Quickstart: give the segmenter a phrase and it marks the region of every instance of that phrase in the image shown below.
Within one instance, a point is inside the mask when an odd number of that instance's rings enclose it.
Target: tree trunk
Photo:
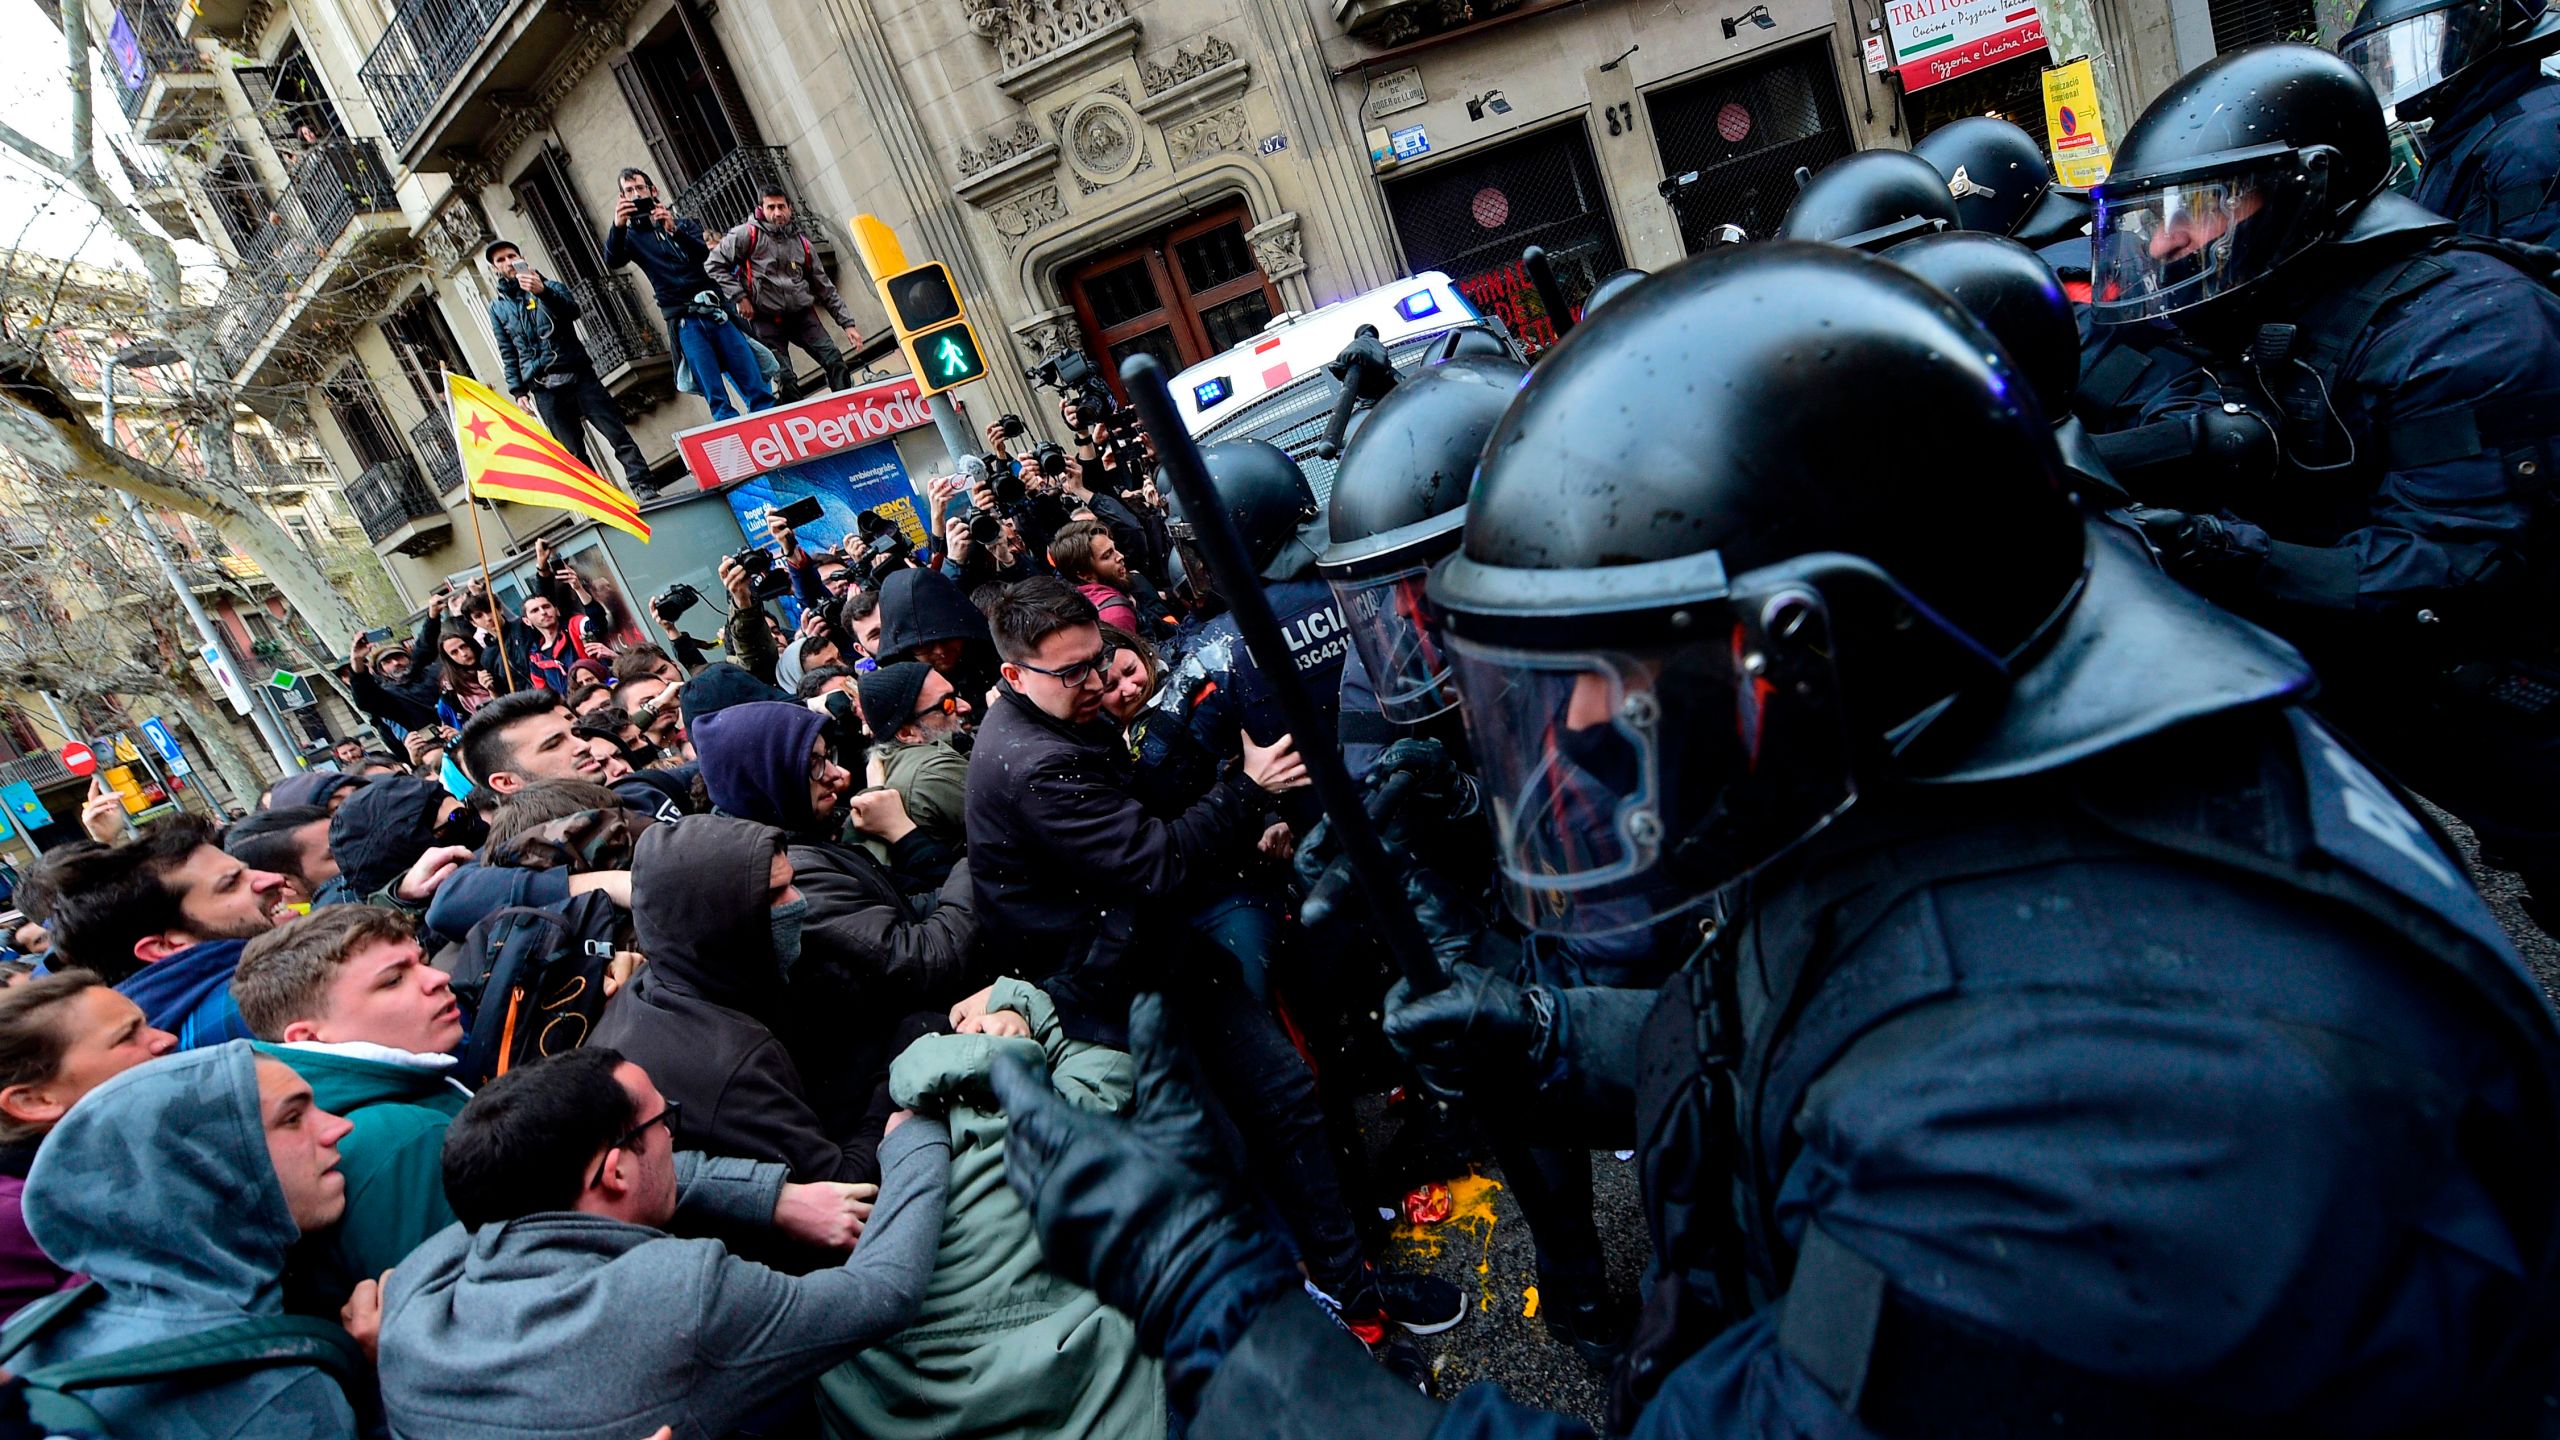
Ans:
[[[227,727],[196,704],[189,692],[193,686],[164,690],[149,697],[156,708],[163,708],[191,732],[213,767],[223,787],[232,792],[232,803],[252,810],[267,784],[260,779],[265,767],[252,765],[231,741]],[[200,769],[192,779],[202,787],[206,778]],[[210,786],[205,786],[203,793],[210,794]]]

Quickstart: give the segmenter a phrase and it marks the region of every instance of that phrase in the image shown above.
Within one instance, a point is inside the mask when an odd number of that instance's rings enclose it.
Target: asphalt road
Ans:
[[[1415,1341],[1433,1367],[1435,1391],[1445,1399],[1470,1384],[1490,1380],[1524,1403],[1577,1415],[1598,1427],[1604,1417],[1606,1380],[1550,1336],[1540,1320],[1526,1316],[1528,1290],[1538,1282],[1530,1233],[1490,1157],[1478,1153],[1454,1193],[1459,1203],[1451,1219],[1432,1226],[1399,1226],[1385,1259],[1390,1268],[1433,1273],[1460,1286],[1471,1302],[1468,1318],[1448,1333]],[[1646,1249],[1635,1164],[1598,1151],[1594,1159],[1595,1207],[1615,1293],[1633,1305]],[[2516,904],[2520,887],[2512,875],[2479,867],[2469,831],[2442,812],[2432,812],[2463,846],[2481,891],[2550,996],[2560,1002],[2560,946],[2534,926]],[[1393,1134],[1397,1123],[1372,1109],[1363,1117],[1374,1140]]]

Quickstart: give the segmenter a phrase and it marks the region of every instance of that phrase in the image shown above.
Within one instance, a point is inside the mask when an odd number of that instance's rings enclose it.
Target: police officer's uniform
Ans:
[[[2560,46],[2560,18],[2547,11],[2546,0],[2368,0],[2338,47],[2402,121],[2429,120],[2414,201],[2455,221],[2465,234],[2549,246],[2560,240],[2560,80],[2541,72],[2541,61]]]

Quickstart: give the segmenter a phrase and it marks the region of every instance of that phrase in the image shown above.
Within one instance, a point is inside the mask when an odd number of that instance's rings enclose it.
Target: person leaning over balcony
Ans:
[[[636,265],[647,276],[685,367],[690,370],[716,421],[737,417],[727,388],[732,384],[750,411],[769,408],[775,400],[741,328],[731,322],[727,307],[702,269],[709,255],[698,219],[677,219],[659,196],[655,182],[645,171],[628,167],[620,172],[620,199],[602,251],[607,266]]]
[[[818,312],[822,305],[844,330],[853,349],[862,343],[857,322],[814,252],[813,240],[796,218],[790,197],[780,189],[763,190],[756,215],[727,233],[709,255],[703,270],[754,334],[780,361],[780,399],[786,403],[799,398],[799,382],[786,347],[797,345],[823,368],[830,390],[843,390],[851,385],[851,365],[826,333]]]
[[[647,461],[601,381],[574,325],[581,307],[562,283],[544,277],[525,259],[514,241],[493,240],[483,253],[499,281],[499,293],[490,303],[489,318],[504,372],[505,387],[520,408],[537,410],[548,432],[582,465],[596,470],[586,443],[585,426],[592,423],[614,450],[630,491],[642,500],[658,493]]]

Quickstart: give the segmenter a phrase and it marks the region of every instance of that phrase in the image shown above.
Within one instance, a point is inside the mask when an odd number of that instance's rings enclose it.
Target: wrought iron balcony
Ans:
[[[670,204],[675,213],[702,219],[714,244],[722,231],[753,218],[766,188],[778,188],[791,199],[798,222],[820,248],[833,248],[828,231],[798,182],[787,151],[777,146],[749,146],[732,149],[685,188]]]
[[[163,0],[125,0],[118,10],[133,38],[132,54],[122,54],[118,38],[111,30],[106,43],[108,67],[118,78],[120,106],[128,120],[139,121],[155,94],[166,95],[172,77],[201,77],[210,84],[211,65],[201,51],[183,37]]]
[[[427,123],[444,91],[489,38],[498,20],[516,0],[402,0],[383,34],[358,72],[395,147],[405,148]]]
[[[25,782],[40,791],[76,782],[78,778],[72,775],[62,763],[57,753],[46,749],[0,762],[0,783]]]
[[[360,215],[398,213],[396,190],[376,140],[366,137],[336,137],[313,146],[292,160],[287,188],[266,222],[240,244],[239,263],[217,300],[220,317],[217,341],[225,367],[235,379],[281,323],[321,290],[322,272],[333,264],[332,249]]]
[[[448,417],[442,414],[430,414],[407,430],[412,446],[422,458],[439,494],[449,494],[463,481],[461,466]]]
[[[659,330],[651,308],[639,299],[624,275],[614,274],[599,278],[571,277],[560,281],[571,293],[582,311],[577,327],[599,373],[610,385],[618,372],[670,358],[666,338]]]
[[[443,517],[444,507],[435,492],[421,476],[415,461],[403,458],[372,464],[345,487],[346,498],[372,541],[379,543],[391,538],[412,521]]]

